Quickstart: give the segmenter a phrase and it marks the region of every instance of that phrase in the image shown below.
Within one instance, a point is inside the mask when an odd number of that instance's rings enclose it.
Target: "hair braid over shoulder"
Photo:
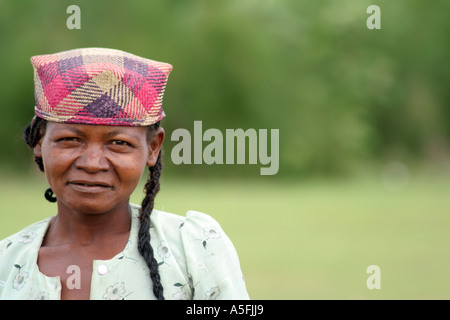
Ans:
[[[150,274],[153,284],[153,291],[158,300],[164,300],[163,289],[158,269],[158,264],[154,256],[154,251],[150,244],[150,216],[153,209],[155,197],[161,187],[159,181],[161,174],[162,166],[161,155],[161,151],[154,167],[150,167],[150,176],[145,186],[145,192],[146,194],[142,202],[140,216],[139,215],[140,225],[138,236],[138,249],[140,253],[144,258],[150,270]]]

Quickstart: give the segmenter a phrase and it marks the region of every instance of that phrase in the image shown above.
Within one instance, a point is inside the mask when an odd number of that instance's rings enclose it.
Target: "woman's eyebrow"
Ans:
[[[109,138],[114,137],[118,135],[122,135],[126,136],[130,138],[137,138],[137,135],[126,130],[122,130],[118,129],[120,130],[114,130],[109,132],[104,135],[105,136]]]
[[[114,131],[110,131],[104,135],[110,137],[112,136],[115,136],[120,134],[124,134],[128,135],[125,131],[121,130],[112,130]]]
[[[69,131],[78,135],[80,135],[84,136],[86,134],[81,130],[79,130],[79,129],[75,127],[70,126],[68,127],[58,128],[54,130],[58,133],[59,132]]]

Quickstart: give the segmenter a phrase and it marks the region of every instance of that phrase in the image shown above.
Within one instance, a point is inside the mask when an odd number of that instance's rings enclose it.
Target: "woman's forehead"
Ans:
[[[112,136],[121,134],[134,136],[139,137],[141,136],[146,137],[148,127],[123,126],[105,125],[80,124],[70,123],[64,123],[50,122],[50,120],[47,124],[47,128],[46,133],[54,133],[69,132],[81,135],[91,135]]]

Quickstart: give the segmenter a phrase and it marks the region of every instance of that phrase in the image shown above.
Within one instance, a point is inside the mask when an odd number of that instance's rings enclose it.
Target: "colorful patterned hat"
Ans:
[[[99,48],[86,48],[67,51],[54,54],[35,56],[30,59],[34,69],[36,115],[44,119],[55,122],[107,125],[149,126],[159,121],[165,116],[162,107],[162,102],[167,79],[172,68],[170,64],[155,61],[139,57],[119,50]]]

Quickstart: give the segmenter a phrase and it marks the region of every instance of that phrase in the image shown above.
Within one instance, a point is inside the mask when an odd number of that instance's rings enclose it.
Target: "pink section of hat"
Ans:
[[[100,48],[82,48],[46,55],[33,56],[31,60],[34,70],[36,115],[47,120],[57,122],[107,125],[148,126],[161,120],[165,115],[162,108],[163,97],[169,73],[173,69],[170,64],[143,58],[120,50]]]

